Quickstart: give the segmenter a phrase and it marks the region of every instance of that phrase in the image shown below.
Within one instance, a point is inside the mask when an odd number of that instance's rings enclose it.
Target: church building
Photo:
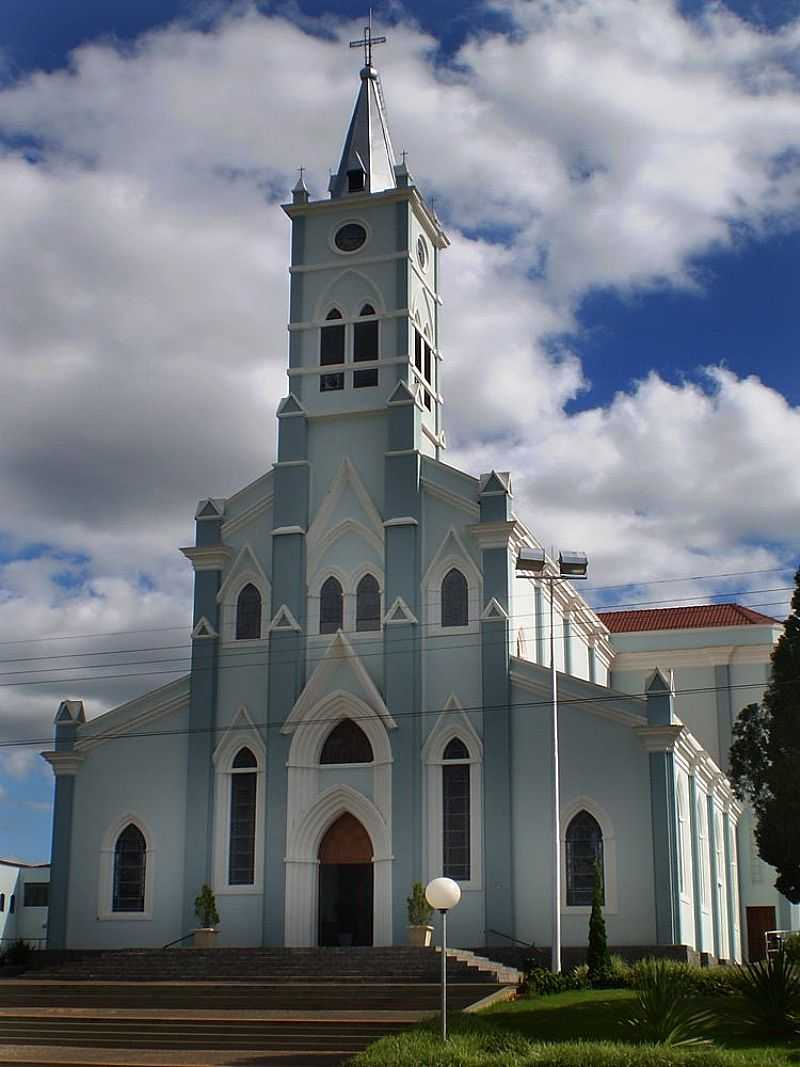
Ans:
[[[512,477],[507,471],[463,472],[446,463],[439,263],[449,244],[439,219],[392,148],[380,81],[370,58],[363,70],[345,145],[326,200],[312,200],[301,176],[284,208],[291,227],[288,385],[277,407],[277,460],[266,474],[226,499],[210,497],[197,506],[195,545],[181,549],[195,570],[191,673],[87,722],[81,700],[63,700],[55,722],[55,750],[45,753],[56,779],[48,942],[51,948],[114,948],[165,945],[197,927],[193,901],[206,882],[217,896],[220,945],[389,945],[407,942],[407,899],[413,883],[444,874],[458,881],[464,895],[449,920],[452,943],[466,946],[550,943],[554,824],[549,619],[553,605],[559,708],[563,944],[585,946],[595,861],[601,865],[609,943],[614,946],[686,945],[716,958],[742,958],[742,903],[773,907],[774,921],[799,926],[797,910],[779,903],[766,870],[758,890],[743,813],[723,775],[733,718],[763,687],[778,624],[764,615],[666,627],[658,611],[646,624],[594,612],[574,585],[517,574],[518,553],[541,544],[514,506]],[[686,697],[696,673],[711,670],[709,693]]]

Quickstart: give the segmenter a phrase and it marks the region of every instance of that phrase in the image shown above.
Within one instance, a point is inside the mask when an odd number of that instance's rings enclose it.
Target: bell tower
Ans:
[[[449,244],[437,218],[416,187],[403,157],[398,164],[390,137],[381,82],[372,61],[372,47],[386,39],[373,36],[368,25],[363,38],[350,44],[364,49],[365,65],[337,170],[330,176],[329,199],[313,201],[301,175],[284,210],[292,222],[288,389],[312,427],[318,419],[332,426],[330,430],[311,431],[321,446],[323,438],[342,438],[352,420],[370,413],[384,412],[400,382],[415,400],[418,414],[413,448],[436,457],[443,446],[439,384],[439,252]]]

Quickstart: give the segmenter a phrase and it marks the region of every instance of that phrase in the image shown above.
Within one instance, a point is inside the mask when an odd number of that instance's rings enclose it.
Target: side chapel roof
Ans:
[[[780,625],[779,620],[735,603],[720,603],[685,607],[598,612],[598,616],[611,633],[624,633],[665,630],[722,627],[749,625]]]

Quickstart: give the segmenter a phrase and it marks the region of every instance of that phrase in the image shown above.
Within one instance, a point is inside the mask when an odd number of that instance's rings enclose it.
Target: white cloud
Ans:
[[[797,221],[800,90],[792,56],[800,40],[800,22],[773,33],[755,30],[713,5],[699,24],[683,20],[668,0],[528,0],[503,6],[518,22],[513,38],[490,33],[469,40],[451,66],[434,66],[432,40],[407,21],[394,27],[382,63],[393,135],[424,190],[436,193],[453,241],[444,265],[444,379],[451,461],[479,472],[495,465],[516,471],[517,505],[541,538],[591,548],[597,584],[637,577],[758,569],[782,562],[781,541],[793,536],[800,499],[800,414],[764,384],[711,367],[705,384],[670,385],[650,374],[606,406],[567,416],[564,404],[587,387],[580,364],[580,337],[554,355],[551,338],[574,329],[577,303],[594,286],[696,285],[692,258],[745,232],[759,234]],[[173,643],[159,628],[187,618],[191,573],[175,549],[189,540],[195,500],[229,493],[266,469],[273,458],[274,408],[285,389],[288,223],[277,205],[303,162],[315,192],[322,196],[328,165],[335,162],[357,85],[351,55],[341,44],[361,28],[329,19],[323,24],[338,40],[310,34],[283,18],[245,11],[202,33],[179,24],[149,35],[123,53],[106,43],[77,50],[69,70],[38,74],[0,93],[0,130],[13,140],[0,160],[0,286],[11,296],[0,319],[1,421],[0,493],[11,547],[36,540],[46,546],[40,557],[7,564],[0,573],[0,641],[39,635],[151,628],[154,642]],[[61,687],[7,687],[0,691],[0,719],[15,737],[49,733]],[[79,683],[92,712],[135,691],[136,681]],[[87,651],[77,642],[44,649]]]

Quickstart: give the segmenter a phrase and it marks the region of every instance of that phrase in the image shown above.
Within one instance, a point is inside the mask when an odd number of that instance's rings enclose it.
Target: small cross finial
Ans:
[[[349,42],[349,48],[363,47],[364,51],[364,65],[368,68],[372,66],[372,46],[386,42],[386,36],[372,36],[372,12],[370,8],[369,12],[368,25],[364,27],[363,37],[359,39]]]
[[[301,167],[298,167],[299,178],[302,182],[303,179],[305,167],[304,166],[300,166]]]
[[[401,154],[402,156],[402,164],[405,165],[406,163],[407,151],[403,150]]]

